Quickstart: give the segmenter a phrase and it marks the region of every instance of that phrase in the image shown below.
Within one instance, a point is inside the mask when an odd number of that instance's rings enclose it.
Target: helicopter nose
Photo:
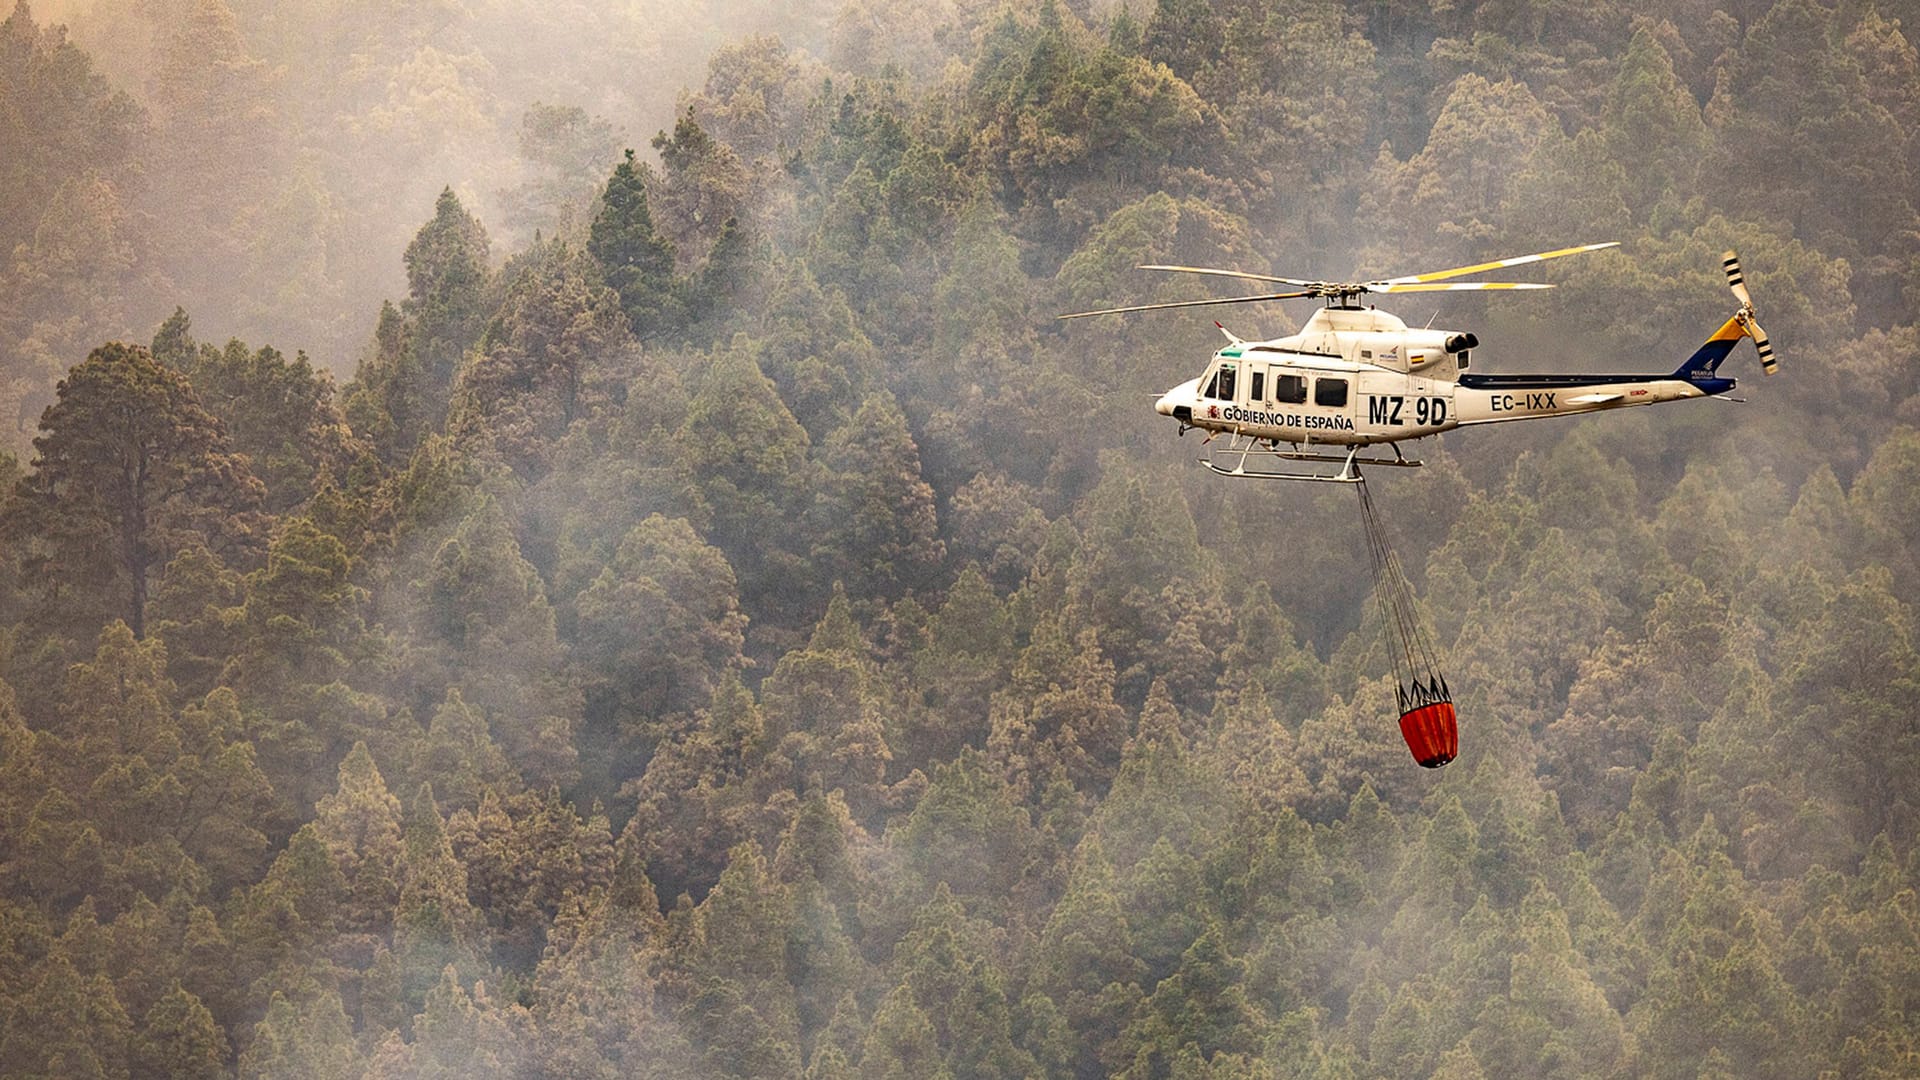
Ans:
[[[1198,387],[1200,379],[1196,378],[1171,389],[1159,397],[1155,405],[1155,410],[1159,415],[1180,417],[1191,415],[1191,410],[1198,396]]]

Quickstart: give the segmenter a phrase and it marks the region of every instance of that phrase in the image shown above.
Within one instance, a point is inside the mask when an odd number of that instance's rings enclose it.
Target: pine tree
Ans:
[[[928,586],[946,551],[938,536],[932,490],[920,475],[918,449],[892,396],[883,391],[867,398],[853,418],[827,440],[823,448],[825,474],[813,513],[819,518],[812,560],[821,571],[849,582],[856,598],[891,597]]]
[[[649,717],[692,711],[708,702],[719,678],[745,664],[742,654],[747,617],[739,611],[735,574],[724,553],[704,542],[687,521],[654,514],[626,533],[611,564],[576,599],[579,622],[578,655],[598,675],[612,683],[614,693],[634,715]]]
[[[240,340],[230,340],[223,349],[192,341],[190,319],[179,308],[154,337],[155,360],[188,377],[206,408],[221,421],[233,451],[247,455],[254,473],[267,487],[266,509],[281,514],[311,498],[316,480],[323,471],[342,472],[368,447],[354,436],[336,403],[332,376],[316,370],[303,352],[290,361],[271,345],[252,351]]]
[[[607,285],[617,292],[636,336],[646,341],[677,333],[683,319],[682,285],[675,275],[675,251],[671,241],[657,233],[648,205],[649,171],[637,164],[630,148],[605,185],[589,234],[587,250],[599,263]]]
[[[219,422],[205,410],[184,377],[161,366],[144,347],[112,344],[98,348],[60,383],[57,402],[42,415],[33,470],[14,491],[9,534],[26,547],[24,564],[57,626],[88,636],[105,618],[118,617],[143,637],[151,576],[190,542],[197,542],[232,564],[246,564],[261,547],[257,512],[264,492],[242,458],[230,452]]]
[[[487,296],[491,283],[488,236],[480,221],[467,211],[450,187],[437,198],[434,217],[419,230],[404,254],[410,294],[403,307],[410,331],[409,344],[423,376],[419,399],[424,409],[421,427],[414,432],[415,439],[438,428],[447,413],[452,384],[467,349],[478,339],[485,325]]]
[[[571,735],[582,705],[578,691],[562,676],[564,651],[542,579],[525,557],[503,510],[493,499],[481,496],[435,548],[420,548],[403,612],[413,644],[398,666],[398,693],[420,714],[433,708],[451,684],[460,686],[464,700],[482,711],[508,759],[532,782],[570,784],[578,775],[578,754]]]
[[[114,1080],[130,1076],[127,1049],[133,1033],[132,1024],[105,974],[82,975],[62,950],[55,950],[42,962],[15,998],[0,1039],[0,1071],[19,1076],[91,1076]]]
[[[134,1056],[137,1068],[143,1073],[194,1080],[224,1080],[229,1053],[228,1041],[203,1002],[176,983],[173,989],[146,1013],[142,1030],[135,1040]]]
[[[435,414],[431,388],[413,343],[413,330],[400,310],[389,301],[382,304],[372,339],[343,397],[343,411],[353,430],[373,444],[383,461],[394,467],[404,463],[424,436],[431,432],[430,419]]]
[[[747,169],[729,146],[713,138],[696,119],[690,106],[676,118],[672,135],[660,131],[650,143],[660,154],[664,181],[656,187],[651,201],[670,251],[686,252],[717,247],[724,238],[725,223],[737,223],[749,194]]]
[[[336,992],[322,986],[296,1003],[277,990],[271,996],[263,1018],[254,1026],[252,1039],[238,1059],[240,1080],[352,1080],[363,1075],[364,1064],[354,1042],[353,1031]]]
[[[611,385],[630,372],[623,360],[633,345],[615,292],[599,282],[591,260],[556,243],[541,246],[511,262],[505,271],[506,295],[455,381],[448,431],[462,446],[496,455],[521,475],[535,480],[547,473],[559,443],[576,422],[585,421],[609,404]]]
[[[454,856],[429,783],[422,783],[414,796],[405,825],[401,871],[402,882],[393,916],[393,953],[402,973],[400,991],[411,1014],[422,1004],[431,1005],[436,982],[444,988],[448,974],[455,971],[478,972],[483,918],[469,903],[467,870]]]
[[[403,884],[402,816],[399,801],[391,794],[365,743],[356,743],[340,764],[336,792],[320,799],[315,808],[314,823],[318,838],[326,844],[348,889],[340,916],[343,931],[379,929],[389,925]]]
[[[828,791],[840,791],[858,820],[872,820],[886,804],[885,778],[892,753],[885,736],[877,674],[864,656],[864,643],[851,618],[848,598],[837,590],[806,648],[788,651],[763,687],[763,703],[773,731],[796,736],[795,766],[801,776],[821,777]]]

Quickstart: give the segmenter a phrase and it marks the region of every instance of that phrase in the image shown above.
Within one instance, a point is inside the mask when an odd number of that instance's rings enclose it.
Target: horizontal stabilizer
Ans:
[[[1617,393],[1595,393],[1576,396],[1566,399],[1569,404],[1578,404],[1582,405],[1595,404],[1604,404],[1622,400],[1624,395]]]

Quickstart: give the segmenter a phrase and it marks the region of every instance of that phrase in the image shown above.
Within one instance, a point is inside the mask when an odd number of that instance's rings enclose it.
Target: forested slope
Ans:
[[[1669,5],[939,2],[794,5],[756,22],[721,5],[304,5],[69,5],[74,37],[20,3],[0,27],[0,402],[22,425],[0,480],[0,1075],[132,1077],[1904,1077],[1920,1072],[1920,667],[1914,610],[1920,578],[1920,72],[1912,3]],[[1352,494],[1219,481],[1148,407],[1220,340],[1203,316],[1054,322],[1056,312],[1199,295],[1136,264],[1182,263],[1321,277],[1406,273],[1608,238],[1623,247],[1550,266],[1551,293],[1395,304],[1403,318],[1477,332],[1476,370],[1671,369],[1732,311],[1718,256],[1737,247],[1784,370],[1764,382],[1743,347],[1744,407],[1708,402],[1452,435],[1420,448],[1429,466],[1376,484],[1457,694],[1462,756],[1432,773],[1406,755]],[[1227,320],[1243,337],[1282,332],[1311,309],[1273,306]]]

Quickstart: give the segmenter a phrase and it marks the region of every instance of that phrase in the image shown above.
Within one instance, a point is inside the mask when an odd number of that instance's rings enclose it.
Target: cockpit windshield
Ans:
[[[1237,365],[1233,363],[1223,363],[1206,385],[1203,391],[1203,397],[1230,401],[1235,400],[1237,373]]]

